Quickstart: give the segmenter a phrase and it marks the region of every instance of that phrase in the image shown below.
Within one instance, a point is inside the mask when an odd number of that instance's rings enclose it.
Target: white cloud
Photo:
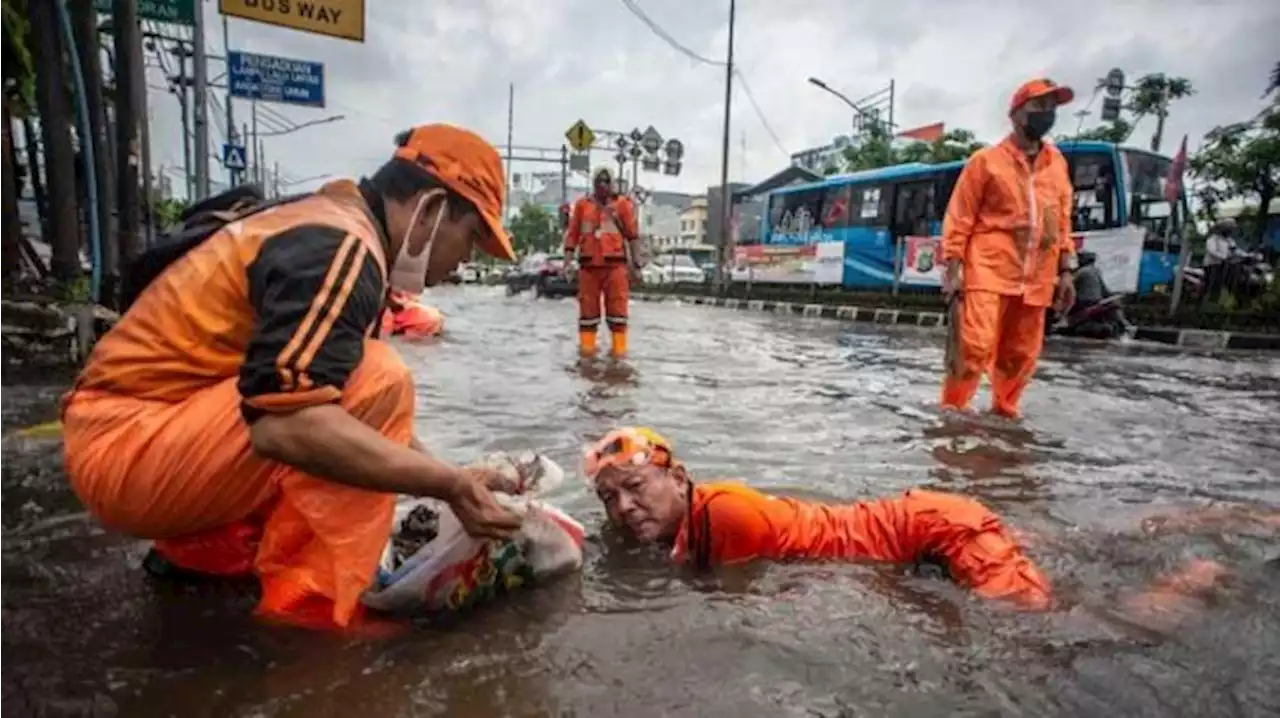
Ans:
[[[1252,0],[1201,2],[1190,0],[963,1],[921,0],[869,4],[835,0],[738,0],[737,61],[771,126],[788,152],[824,143],[850,127],[849,109],[805,81],[815,75],[855,99],[896,81],[896,120],[903,128],[938,121],[971,129],[988,142],[1004,133],[1006,100],[1020,81],[1043,73],[1078,89],[1077,109],[1088,107],[1096,79],[1117,65],[1134,77],[1151,71],[1186,76],[1200,89],[1196,96],[1173,106],[1164,149],[1170,153],[1183,133],[1190,133],[1192,148],[1207,129],[1256,112],[1268,71],[1279,58],[1280,3]],[[355,43],[231,19],[232,48],[325,62],[329,106],[324,110],[272,107],[299,122],[341,112],[347,120],[267,140],[267,156],[292,177],[368,174],[389,154],[393,133],[414,124],[441,120],[471,127],[497,144],[506,141],[507,83],[516,83],[515,144],[559,147],[564,129],[581,116],[594,126],[623,130],[652,125],[686,144],[685,173],[677,179],[655,175],[642,182],[660,189],[700,191],[719,178],[724,70],[692,61],[666,44],[630,13],[620,0],[411,0],[367,0],[367,41]],[[689,49],[722,60],[728,31],[726,0],[635,0],[649,16]],[[786,160],[739,89],[735,92],[731,139],[731,179],[757,180],[785,166]],[[177,101],[152,92],[154,156],[171,167],[182,162]],[[214,2],[205,4],[212,48],[220,50],[220,22]],[[237,124],[248,118],[248,104],[236,101]],[[551,171],[552,165],[522,165],[517,172]],[[1134,142],[1147,143],[1150,121],[1140,128]],[[1059,129],[1074,128],[1076,119],[1064,113]]]

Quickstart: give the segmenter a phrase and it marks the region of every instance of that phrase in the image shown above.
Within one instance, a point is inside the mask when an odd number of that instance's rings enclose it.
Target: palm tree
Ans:
[[[1152,73],[1139,78],[1132,90],[1127,108],[1135,117],[1134,126],[1146,115],[1156,115],[1157,125],[1151,141],[1152,152],[1159,152],[1170,102],[1194,95],[1196,91],[1188,79],[1181,77],[1171,77],[1161,73]]]

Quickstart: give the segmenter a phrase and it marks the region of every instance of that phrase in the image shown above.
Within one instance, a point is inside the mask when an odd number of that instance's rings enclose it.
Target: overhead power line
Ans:
[[[624,6],[629,11],[656,35],[674,49],[694,61],[705,65],[723,68],[727,63],[706,57],[689,48],[678,40],[645,13],[634,0],[620,0]],[[790,154],[782,143],[753,94],[746,77],[736,66],[733,71],[741,84],[743,92],[762,125],[778,149],[786,156]]]

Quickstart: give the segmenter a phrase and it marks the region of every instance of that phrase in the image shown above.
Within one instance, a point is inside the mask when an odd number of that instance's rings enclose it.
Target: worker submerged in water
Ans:
[[[673,560],[702,569],[758,559],[876,561],[906,564],[937,563],[945,567],[954,580],[987,598],[1008,600],[1025,609],[1046,609],[1052,601],[1049,583],[1011,537],[998,516],[979,503],[966,497],[921,490],[910,490],[900,497],[843,504],[820,504],[772,496],[733,481],[694,483],[686,468],[675,457],[670,443],[651,429],[633,427],[614,430],[584,452],[583,474],[601,499],[612,522],[645,543],[671,543]]]

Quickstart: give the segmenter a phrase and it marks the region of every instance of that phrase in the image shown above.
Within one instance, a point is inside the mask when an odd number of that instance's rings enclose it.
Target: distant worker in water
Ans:
[[[611,354],[617,358],[627,353],[630,277],[639,256],[637,244],[638,230],[635,210],[629,198],[615,192],[611,171],[603,166],[593,174],[593,193],[576,201],[573,206],[565,235],[564,247],[567,258],[576,258],[580,267],[578,278],[580,352],[587,357],[596,353],[598,331],[601,319],[601,302],[603,298],[605,319],[611,333]]]
[[[388,293],[385,310],[382,319],[382,337],[396,336],[412,339],[421,339],[435,336],[443,330],[444,316],[437,308],[424,304],[412,294],[393,290]]]
[[[942,253],[945,275],[943,289],[952,305],[951,318],[954,334],[941,397],[943,408],[967,409],[985,372],[990,375],[994,412],[1007,417],[1018,417],[1020,398],[1033,376],[1042,347],[1047,306],[1054,305],[1063,313],[1074,304],[1073,272],[1076,248],[1072,236],[1072,186],[1065,158],[1047,138],[1055,121],[1057,108],[1073,100],[1073,90],[1043,78],[1024,83],[1014,94],[1008,110],[1014,131],[1001,142],[972,156],[963,169],[949,203],[943,227]]]
[[[700,569],[758,559],[876,561],[904,564],[930,563],[940,565],[959,583],[988,598],[1007,600],[1027,609],[1045,609],[1051,604],[1051,587],[1041,572],[1023,553],[995,514],[974,500],[961,496],[914,489],[900,497],[842,504],[819,504],[768,495],[733,481],[695,483],[666,440],[651,429],[630,426],[610,432],[584,453],[583,473],[605,507],[611,521],[644,543],[670,543],[674,560]]]

